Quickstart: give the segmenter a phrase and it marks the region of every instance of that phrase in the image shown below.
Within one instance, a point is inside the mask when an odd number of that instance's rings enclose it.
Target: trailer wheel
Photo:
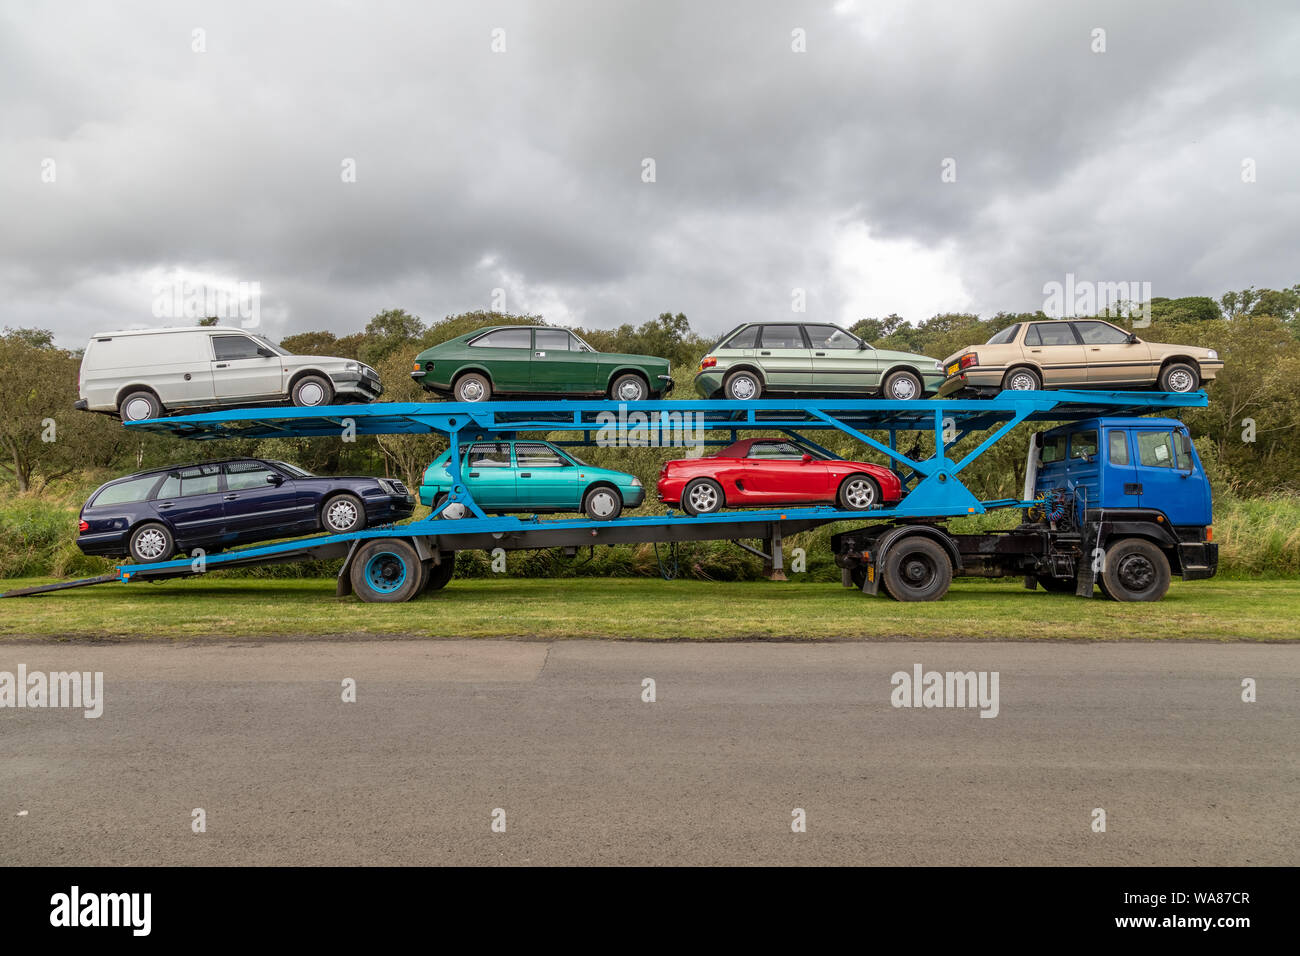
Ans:
[[[949,554],[939,543],[924,537],[913,536],[899,541],[890,547],[884,562],[882,581],[891,597],[901,602],[933,601],[944,597],[951,583],[954,570]]]
[[[427,579],[425,587],[425,591],[434,591],[443,589],[454,576],[456,556],[454,552],[442,552],[440,563],[434,564],[430,563],[426,565],[426,573]]]
[[[354,592],[364,603],[395,603],[409,600],[423,589],[426,580],[425,567],[412,544],[399,539],[377,539],[362,546],[353,560],[350,571],[350,578]]]
[[[1158,601],[1166,594],[1170,584],[1171,575],[1168,559],[1154,543],[1140,538],[1126,538],[1111,544],[1106,550],[1101,578],[1104,582],[1103,593],[1113,600],[1124,602],[1145,602]]]

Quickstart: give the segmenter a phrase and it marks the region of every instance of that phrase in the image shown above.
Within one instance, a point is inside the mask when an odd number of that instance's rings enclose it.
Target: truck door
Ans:
[[[1204,476],[1194,458],[1182,447],[1181,433],[1176,429],[1167,426],[1135,429],[1133,434],[1137,452],[1137,478],[1141,485],[1141,507],[1162,511],[1172,526],[1203,524],[1203,496],[1200,489],[1204,484]],[[1194,486],[1197,494],[1188,494]]]
[[[1130,443],[1129,429],[1116,427],[1104,429],[1106,457],[1103,474],[1101,496],[1098,501],[1101,507],[1110,508],[1141,507],[1142,484],[1135,466],[1135,458]]]

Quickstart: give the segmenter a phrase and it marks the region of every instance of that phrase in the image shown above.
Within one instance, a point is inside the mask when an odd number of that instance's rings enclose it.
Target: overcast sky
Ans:
[[[914,322],[937,312],[1040,309],[1048,281],[1150,282],[1152,294],[1174,296],[1300,283],[1300,7],[1293,3],[840,2],[447,2],[53,3],[0,7],[0,325],[52,328],[62,345],[79,347],[93,330],[164,324],[158,294],[258,283],[260,322],[271,337],[324,327],[345,335],[385,308],[402,307],[427,319],[491,306],[602,328],[682,310],[705,333],[721,333],[741,320],[789,317],[803,289],[807,317],[851,322],[896,311]]]

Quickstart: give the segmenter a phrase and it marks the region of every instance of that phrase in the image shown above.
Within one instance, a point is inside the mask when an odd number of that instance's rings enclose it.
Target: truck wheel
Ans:
[[[119,405],[119,418],[124,421],[142,421],[161,417],[163,410],[159,399],[151,392],[142,390],[127,394]]]
[[[918,376],[911,372],[899,370],[892,373],[883,381],[882,394],[885,399],[901,401],[906,401],[920,398],[923,393],[923,386]]]
[[[328,380],[320,376],[308,375],[300,379],[294,384],[291,395],[292,404],[299,407],[312,407],[329,405],[333,399],[334,393],[332,385]]]
[[[356,555],[350,569],[350,578],[354,592],[364,603],[395,603],[409,600],[420,592],[425,584],[425,566],[412,545],[400,539],[376,539],[362,546]]]
[[[727,399],[744,401],[762,398],[762,382],[756,374],[747,370],[742,370],[733,373],[727,377],[724,383],[724,394]]]
[[[1167,392],[1184,393],[1194,391],[1200,384],[1198,370],[1187,363],[1177,362],[1168,365],[1162,369],[1158,381],[1158,390]]]
[[[938,542],[914,535],[891,546],[884,563],[882,578],[890,596],[901,602],[932,601],[942,598],[950,586],[954,569],[947,551]]]
[[[1036,371],[1027,367],[1020,367],[1011,370],[1005,376],[1002,387],[1005,390],[1042,390],[1042,379]]]
[[[623,502],[620,494],[617,490],[606,485],[600,485],[590,489],[585,493],[582,504],[583,513],[592,520],[614,520],[620,515],[623,508]]]
[[[129,539],[129,552],[133,561],[138,564],[145,564],[169,560],[176,550],[173,536],[166,526],[159,523],[152,522],[141,525],[132,532]]]
[[[631,373],[618,376],[612,383],[609,390],[609,399],[621,402],[641,401],[649,398],[649,387],[646,381],[639,375]]]
[[[861,474],[849,475],[841,484],[837,496],[839,506],[842,510],[855,511],[863,511],[876,507],[880,500],[880,492],[878,484],[869,476]]]
[[[489,400],[492,396],[492,389],[489,380],[483,375],[476,373],[466,373],[456,380],[453,390],[455,400],[462,402],[477,402]]]
[[[442,552],[440,564],[427,564],[426,569],[427,580],[425,587],[426,591],[442,590],[454,576],[456,559],[455,552]]]
[[[714,513],[722,508],[725,503],[724,492],[720,485],[711,479],[699,478],[690,482],[682,493],[681,506],[687,514],[694,516]]]
[[[1113,600],[1125,602],[1158,601],[1166,594],[1170,584],[1171,574],[1167,557],[1153,542],[1139,538],[1120,539],[1106,548],[1102,577],[1104,583],[1103,592]]]
[[[350,494],[337,494],[327,500],[321,510],[321,522],[324,530],[332,534],[341,534],[361,530],[365,525],[365,509],[360,499]]]

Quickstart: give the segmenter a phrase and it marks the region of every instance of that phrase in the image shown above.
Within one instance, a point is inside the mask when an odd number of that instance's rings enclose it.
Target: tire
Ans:
[[[118,411],[119,418],[123,421],[142,421],[161,417],[163,413],[163,408],[157,396],[146,390],[139,390],[126,395],[120,403]]]
[[[443,589],[454,576],[456,559],[454,552],[442,552],[440,563],[434,564],[430,563],[426,565],[426,578],[425,591],[434,591]]]
[[[1178,393],[1185,393],[1194,391],[1200,386],[1200,378],[1198,369],[1184,362],[1174,362],[1164,367],[1161,371],[1157,384],[1160,391]]]
[[[866,582],[866,568],[859,566],[854,568],[850,569],[849,573],[853,586],[857,591],[861,592]]]
[[[582,500],[582,511],[590,520],[614,520],[620,515],[623,508],[623,503],[621,495],[618,490],[607,485],[597,485],[587,490]]]
[[[365,527],[366,521],[364,506],[360,499],[353,495],[344,493],[335,495],[327,499],[321,509],[321,525],[323,530],[331,534],[342,534],[358,531]]]
[[[1109,545],[1106,550],[1101,578],[1104,582],[1103,593],[1113,600],[1124,602],[1150,602],[1160,600],[1167,593],[1171,578],[1169,563],[1164,553],[1152,542],[1139,538],[1126,538]]]
[[[1068,579],[1056,578],[1045,575],[1041,575],[1036,577],[1038,585],[1044,590],[1050,593],[1067,593],[1072,594],[1076,592],[1077,584],[1074,580]]]
[[[634,373],[621,374],[614,379],[609,388],[609,398],[614,401],[625,402],[642,401],[650,398],[650,389],[646,380],[641,376]]]
[[[949,555],[940,544],[928,538],[913,536],[892,545],[885,559],[881,580],[891,597],[902,602],[934,601],[944,597],[951,583],[954,569]]]
[[[728,375],[724,382],[724,396],[730,400],[747,401],[761,398],[763,393],[763,386],[760,377],[754,372],[747,370],[739,370]]]
[[[1003,390],[1041,390],[1043,385],[1041,377],[1034,369],[1022,366],[1012,369],[1006,373],[1002,386]]]
[[[466,373],[457,379],[453,388],[453,396],[456,401],[467,402],[478,402],[490,400],[492,396],[492,389],[490,381],[484,375],[477,373]]]
[[[456,520],[468,517],[472,514],[468,508],[459,502],[454,502],[438,514],[438,519]],[[433,506],[435,510],[449,497],[445,493],[440,495],[436,498]]]
[[[421,592],[426,584],[426,568],[412,545],[400,539],[378,539],[361,546],[350,567],[350,578],[354,592],[364,603],[397,603],[409,600]]]
[[[725,496],[722,488],[716,481],[706,478],[697,478],[688,483],[682,494],[681,507],[688,514],[694,516],[714,513],[725,507]]]
[[[291,399],[294,406],[301,407],[317,407],[331,404],[334,396],[333,386],[326,378],[316,375],[307,375],[300,379],[294,384],[291,394]]]
[[[862,474],[854,474],[845,478],[841,484],[837,493],[837,501],[841,510],[852,511],[865,511],[878,506],[882,497],[878,483],[869,476]]]
[[[133,561],[138,564],[149,564],[168,560],[177,552],[173,535],[165,525],[155,522],[150,522],[141,525],[134,530],[129,537],[128,546],[129,553]]]
[[[914,372],[899,370],[889,374],[882,384],[882,397],[889,400],[904,401],[922,398],[924,388],[921,380]]]

